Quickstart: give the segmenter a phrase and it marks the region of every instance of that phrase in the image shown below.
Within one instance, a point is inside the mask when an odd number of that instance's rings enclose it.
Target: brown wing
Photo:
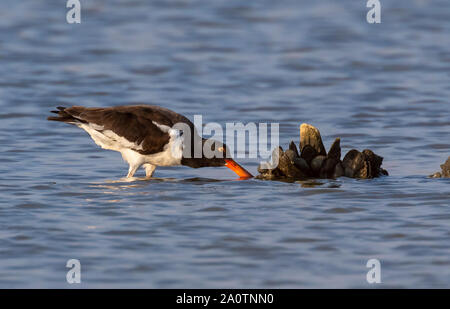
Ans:
[[[58,112],[59,117],[49,117],[49,120],[54,120],[72,123],[78,122],[95,124],[99,126],[99,131],[104,130],[111,130],[116,134],[137,145],[142,145],[142,149],[135,149],[139,152],[146,155],[161,152],[170,139],[169,135],[152,122],[171,127],[176,123],[181,122],[187,123],[192,128],[193,124],[185,117],[167,109],[156,106],[146,105],[140,105],[138,106],[124,106],[105,108],[88,108],[79,106],[75,106],[68,108],[60,108]]]

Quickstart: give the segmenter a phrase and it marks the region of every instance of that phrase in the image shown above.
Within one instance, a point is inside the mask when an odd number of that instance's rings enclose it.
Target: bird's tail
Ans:
[[[59,110],[54,110],[50,112],[57,114],[59,116],[52,116],[47,118],[47,120],[52,121],[58,121],[68,123],[75,124],[79,121],[71,115],[65,111],[67,107],[63,107],[59,106],[56,108]]]

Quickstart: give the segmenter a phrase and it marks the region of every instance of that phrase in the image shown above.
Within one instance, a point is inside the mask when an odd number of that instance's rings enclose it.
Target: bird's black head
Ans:
[[[181,162],[181,164],[194,168],[226,166],[235,172],[239,176],[242,178],[251,178],[253,176],[231,158],[231,153],[225,144],[215,140],[202,138],[201,142],[191,144],[191,149],[185,148]]]

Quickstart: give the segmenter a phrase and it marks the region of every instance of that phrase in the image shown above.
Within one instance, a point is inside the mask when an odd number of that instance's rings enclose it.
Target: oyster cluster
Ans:
[[[440,166],[442,170],[441,172],[438,172],[430,176],[430,177],[435,178],[450,178],[450,156],[449,156],[446,162]]]
[[[272,158],[273,166],[265,166],[259,165],[258,170],[259,174],[256,178],[269,180],[284,179],[301,180],[311,178],[337,178],[343,176],[354,178],[369,179],[389,174],[381,166],[383,158],[377,155],[373,151],[366,149],[361,152],[354,149],[349,151],[341,161],[341,155],[340,138],[336,138],[327,153],[323,144],[319,130],[313,126],[304,123],[300,127],[300,153],[296,145],[292,140],[286,152],[280,147],[275,148],[272,154]]]

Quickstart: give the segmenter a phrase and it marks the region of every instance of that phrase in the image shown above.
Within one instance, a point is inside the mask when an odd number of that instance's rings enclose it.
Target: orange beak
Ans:
[[[225,159],[226,163],[225,166],[229,168],[233,171],[241,178],[250,178],[254,177],[247,171],[232,159]]]

